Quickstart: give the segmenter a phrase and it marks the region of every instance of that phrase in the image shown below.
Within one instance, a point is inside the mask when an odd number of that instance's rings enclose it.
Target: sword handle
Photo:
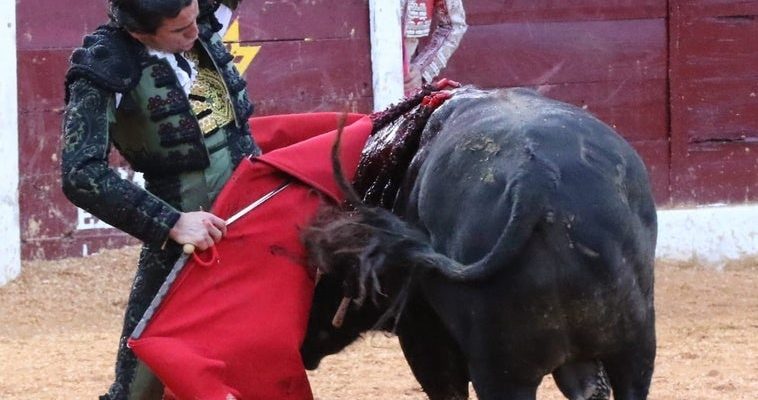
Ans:
[[[183,253],[187,255],[192,255],[193,259],[199,264],[203,266],[211,266],[215,264],[219,259],[217,250],[214,244],[207,250],[210,250],[211,256],[210,260],[207,261],[200,258],[197,252],[195,252],[196,248],[193,244],[188,243],[183,245]]]
[[[194,253],[195,249],[195,247],[194,245],[190,243],[187,243],[183,245],[182,250],[183,248],[183,253],[188,255]]]
[[[209,260],[203,260],[200,256],[200,254],[204,254],[205,252],[200,253],[196,252],[192,254],[193,260],[198,264],[204,267],[210,267],[214,265],[220,261],[217,249],[215,245],[211,245],[207,250],[210,252],[211,256]]]

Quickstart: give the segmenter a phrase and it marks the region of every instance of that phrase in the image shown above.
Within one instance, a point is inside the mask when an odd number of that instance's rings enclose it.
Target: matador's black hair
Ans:
[[[154,34],[165,18],[175,18],[183,9],[191,4],[193,0],[110,0],[109,17],[114,23],[130,32],[150,34]]]

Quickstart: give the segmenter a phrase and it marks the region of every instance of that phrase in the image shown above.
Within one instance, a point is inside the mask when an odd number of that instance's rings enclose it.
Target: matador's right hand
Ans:
[[[190,244],[194,246],[202,252],[221,240],[225,236],[227,231],[226,224],[224,220],[210,213],[202,211],[189,212],[182,213],[179,219],[174,226],[169,232],[169,237],[176,242],[183,245]]]

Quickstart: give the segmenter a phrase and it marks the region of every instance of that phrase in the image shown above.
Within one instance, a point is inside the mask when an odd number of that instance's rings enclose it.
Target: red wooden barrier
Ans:
[[[671,126],[672,159],[671,163],[672,197],[678,202],[701,203],[718,202],[745,202],[758,200],[758,86],[758,1],[672,0],[670,4]]]
[[[758,0],[549,0],[465,0],[470,29],[443,75],[483,87],[531,86],[548,95],[588,109],[624,135],[642,155],[650,173],[657,202],[667,204],[756,201],[758,197],[758,39]],[[113,229],[77,229],[98,227],[97,220],[87,218],[63,198],[58,177],[60,122],[63,98],[62,82],[70,52],[84,36],[105,20],[105,1],[63,0],[43,6],[34,0],[17,1],[21,221],[23,258],[51,258],[82,254],[85,243],[89,251],[136,242]],[[238,43],[252,60],[245,70],[250,96],[256,104],[256,115],[316,111],[370,111],[372,98],[368,10],[367,0],[318,0],[281,2],[246,0],[240,10]],[[115,166],[122,164],[116,155],[112,156]]]

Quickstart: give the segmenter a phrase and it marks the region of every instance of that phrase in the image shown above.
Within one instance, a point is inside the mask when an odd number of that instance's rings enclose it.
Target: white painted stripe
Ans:
[[[374,111],[381,110],[403,98],[403,66],[402,43],[401,12],[401,1],[375,0],[369,0],[371,40],[372,77],[373,84],[374,104]]]
[[[658,210],[659,233],[656,254],[657,259],[689,262],[710,268],[721,269],[730,261],[749,259],[758,257],[758,203],[739,206],[712,205],[689,209]]]
[[[0,286],[17,276],[20,272],[20,242],[18,185],[19,181],[18,156],[19,152],[18,133],[17,76],[16,51],[16,1],[1,1],[0,6],[0,54],[4,54],[4,66],[0,71],[0,144],[0,211]]]

